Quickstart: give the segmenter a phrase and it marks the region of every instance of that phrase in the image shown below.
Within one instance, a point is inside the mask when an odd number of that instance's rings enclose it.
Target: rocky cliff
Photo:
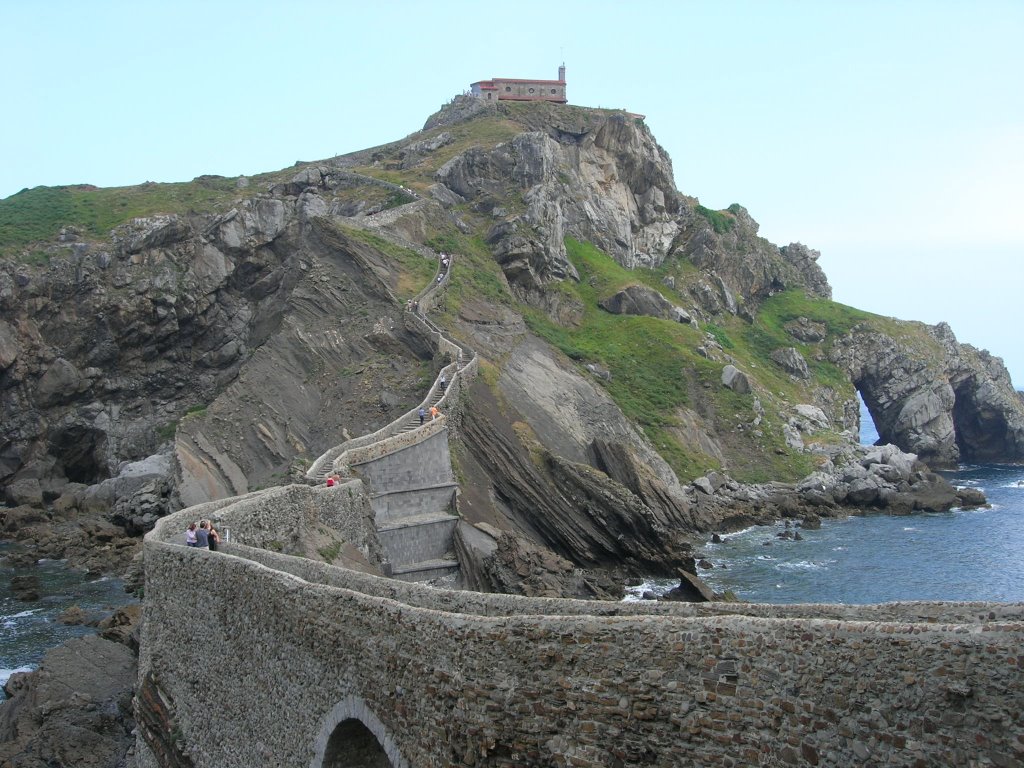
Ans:
[[[717,475],[752,484],[786,480],[789,490],[757,491],[748,500],[803,493],[795,483],[831,462],[831,446],[855,443],[859,389],[884,439],[940,467],[958,459],[1012,461],[1024,459],[1024,407],[997,358],[957,343],[950,330],[880,318],[833,303],[815,251],[799,243],[778,247],[757,236],[757,224],[740,204],[714,212],[676,189],[671,162],[642,121],[625,113],[541,104],[485,105],[459,97],[428,121],[422,132],[382,147],[249,179],[200,178],[186,185],[150,185],[118,191],[72,188],[29,190],[0,203],[0,478],[6,495],[6,534],[28,538],[60,520],[90,511],[137,534],[168,509],[286,481],[292,471],[341,439],[374,429],[420,398],[435,369],[428,343],[400,323],[401,307],[433,273],[432,249],[457,252],[460,265],[438,320],[481,353],[485,376],[469,397],[458,449],[465,516],[526,537],[580,567],[670,573],[693,562],[684,536],[742,514],[733,503],[708,504],[705,491],[743,500],[746,486],[694,481]],[[29,226],[18,217],[58,192],[86,203]],[[839,482],[826,507],[874,503],[915,486],[909,470],[884,493],[860,502]],[[81,218],[90,205],[104,216]]]

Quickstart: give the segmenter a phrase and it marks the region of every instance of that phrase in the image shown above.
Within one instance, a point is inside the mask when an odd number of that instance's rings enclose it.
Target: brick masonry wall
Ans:
[[[1023,605],[933,603],[879,606],[789,606],[608,604],[451,592],[359,574],[308,560],[235,546],[214,554],[173,544],[191,509],[164,519],[145,541],[146,595],[140,674],[154,673],[173,704],[177,727],[197,768],[262,765],[315,766],[340,711],[356,713],[389,749],[394,766],[510,766],[1019,765],[1024,757]],[[291,518],[281,495],[267,494],[262,526]],[[141,744],[142,766],[155,766],[151,753]],[[238,525],[229,506],[218,510],[226,522]]]

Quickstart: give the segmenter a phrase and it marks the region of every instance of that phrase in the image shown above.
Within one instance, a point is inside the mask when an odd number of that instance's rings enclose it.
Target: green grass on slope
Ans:
[[[676,424],[675,409],[690,404],[692,387],[713,373],[714,364],[698,356],[684,353],[699,343],[700,333],[692,327],[648,317],[612,315],[600,309],[596,302],[626,285],[637,282],[640,273],[625,270],[594,247],[569,239],[566,243],[569,256],[580,274],[581,281],[578,285],[563,284],[563,290],[574,291],[585,307],[583,320],[577,328],[560,327],[538,310],[526,310],[524,314],[531,329],[575,360],[598,363],[612,371],[612,380],[601,383],[625,414],[637,423],[681,478],[697,477],[711,467],[706,457],[682,444],[670,433]]]
[[[644,283],[686,306],[681,297],[659,281],[665,269],[628,271],[592,246],[567,239],[567,253],[581,275],[580,284],[564,283],[558,289],[572,293],[585,306],[583,320],[575,327],[562,327],[541,311],[528,309],[523,312],[531,329],[578,362],[594,362],[611,370],[612,380],[601,383],[625,414],[638,424],[655,447],[683,480],[693,478],[717,467],[715,461],[694,446],[684,444],[677,430],[677,412],[682,406],[702,414],[729,457],[729,472],[740,481],[796,480],[814,469],[814,457],[786,449],[783,435],[784,415],[792,404],[811,401],[809,386],[795,381],[768,357],[778,347],[796,346],[804,354],[815,377],[811,385],[833,387],[842,397],[852,397],[854,390],[840,370],[826,361],[817,346],[799,344],[783,329],[784,322],[801,316],[824,322],[829,327],[829,339],[820,346],[826,349],[831,338],[874,316],[829,301],[808,298],[796,290],[771,298],[765,305],[753,325],[732,316],[700,328],[648,317],[612,315],[600,309],[597,303],[629,284]],[[752,428],[755,395],[739,395],[721,385],[722,363],[709,361],[695,351],[709,331],[756,383],[766,414],[761,424]]]
[[[446,294],[448,313],[457,314],[463,303],[474,300],[509,306],[513,303],[505,278],[482,238],[463,234],[453,227],[436,235],[425,243],[435,251],[454,254],[457,259],[451,278],[452,282]]]

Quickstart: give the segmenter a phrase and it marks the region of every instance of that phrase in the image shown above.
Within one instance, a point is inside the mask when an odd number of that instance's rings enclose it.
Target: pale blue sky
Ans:
[[[716,209],[739,201],[761,224],[761,234],[780,245],[799,240],[819,250],[837,300],[886,315],[951,324],[959,339],[1003,356],[1018,386],[1024,385],[1024,301],[1020,300],[1024,239],[1024,0],[845,2],[527,2],[492,4],[465,2],[192,2],[0,0],[0,64],[3,74],[3,119],[0,123],[0,198],[39,184],[90,183],[105,186],[190,179],[198,175],[255,173],[379,144],[418,130],[427,116],[475,80],[499,76],[553,78],[564,57],[571,103],[642,111],[655,135],[672,157],[679,189]]]

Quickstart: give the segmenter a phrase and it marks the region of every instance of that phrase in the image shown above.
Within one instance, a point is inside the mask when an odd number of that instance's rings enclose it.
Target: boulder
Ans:
[[[83,383],[82,376],[74,364],[63,358],[57,358],[49,367],[40,379],[36,389],[36,395],[40,405],[49,406],[69,401],[78,393]]]
[[[667,601],[688,602],[710,602],[715,600],[714,592],[696,575],[685,571],[679,571],[680,584],[663,595],[662,599]]]
[[[643,315],[660,318],[668,318],[677,319],[673,312],[679,308],[673,306],[668,300],[654,289],[641,285],[631,285],[621,290],[612,296],[599,302],[600,306],[612,314]]]
[[[974,488],[957,488],[956,493],[959,507],[967,509],[974,508],[987,505],[987,499],[985,495],[981,490]]]
[[[39,582],[38,577],[33,574],[12,576],[10,582],[10,589],[15,599],[25,602],[33,602],[38,600],[40,596],[39,589]]]
[[[16,506],[22,505],[40,507],[43,503],[43,493],[39,480],[32,478],[15,480],[5,488],[5,498],[8,504]]]
[[[827,327],[825,323],[810,320],[805,317],[799,317],[784,324],[784,329],[793,337],[800,341],[807,343],[815,343],[823,341],[827,335]]]
[[[73,605],[63,611],[57,618],[58,623],[70,626],[84,625],[90,620],[85,611],[79,606]]]
[[[0,529],[7,533],[16,534],[24,528],[49,521],[49,517],[41,507],[37,506],[22,505],[16,507],[0,508]]]
[[[724,367],[722,373],[722,384],[738,394],[749,394],[751,390],[750,382],[746,374],[739,370],[731,364]]]
[[[797,378],[806,379],[810,378],[810,373],[806,361],[797,349],[793,347],[775,349],[770,355],[771,359],[786,371]]]
[[[820,430],[825,430],[830,429],[832,425],[830,420],[821,408],[817,406],[809,404],[798,404],[793,407],[795,418],[791,419],[790,423],[801,431],[807,433]]]
[[[0,372],[4,371],[12,365],[17,358],[19,349],[16,332],[8,323],[0,320]]]
[[[669,314],[670,318],[680,323],[697,325],[690,313],[677,306],[673,306],[670,310]]]

